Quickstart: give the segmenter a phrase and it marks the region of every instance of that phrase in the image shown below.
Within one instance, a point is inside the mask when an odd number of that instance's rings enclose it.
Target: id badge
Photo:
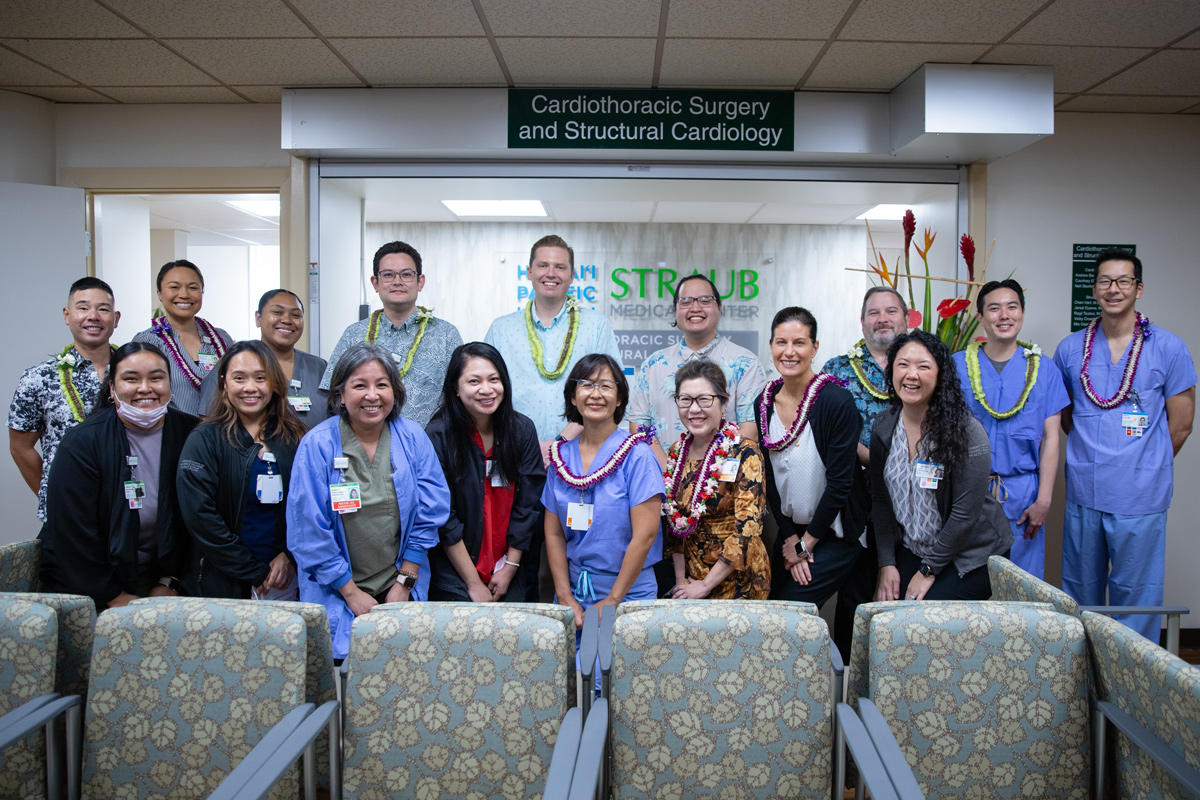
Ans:
[[[1125,436],[1133,436],[1140,437],[1144,435],[1144,431],[1148,424],[1148,415],[1138,412],[1133,413],[1122,413],[1121,418],[1121,424],[1124,430]]]
[[[294,411],[299,412],[305,412],[311,410],[312,405],[310,397],[304,396],[288,396],[287,401]]]
[[[941,479],[944,479],[944,465],[939,463],[918,461],[916,465],[916,474],[919,480],[919,484],[920,488],[929,489],[936,489]]]
[[[723,482],[727,482],[736,480],[740,463],[740,459],[736,458],[727,458],[722,461],[719,473],[719,480]]]
[[[594,505],[590,503],[568,503],[567,524],[568,528],[579,531],[587,531],[592,523],[593,519],[593,515]]]
[[[136,480],[124,481],[124,492],[130,509],[141,509],[143,506],[143,500],[145,493],[144,482]]]
[[[501,475],[499,475],[496,469],[496,462],[490,458],[485,461],[485,474],[490,477],[490,482],[492,487],[503,487],[505,483]]]
[[[355,512],[361,508],[360,486],[357,482],[350,483],[330,484],[330,491],[333,510],[340,514],[351,513]]]
[[[282,476],[278,474],[258,475],[257,482],[256,495],[260,502],[264,504],[279,504],[282,500],[282,493],[283,489]]]
[[[207,371],[212,369],[220,359],[216,354],[202,353],[198,357],[198,364]]]

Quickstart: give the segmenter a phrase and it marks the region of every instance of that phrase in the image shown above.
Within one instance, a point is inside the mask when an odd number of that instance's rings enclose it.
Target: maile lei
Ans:
[[[402,379],[411,368],[415,353],[424,336],[429,323],[434,317],[432,310],[428,308],[417,306],[416,312],[419,325],[415,336],[404,361],[399,368],[399,374]],[[370,316],[367,330],[363,340],[370,344],[375,344],[378,339],[381,319],[384,312],[376,309]]]
[[[627,437],[608,460],[599,468],[586,475],[577,475],[570,470],[561,454],[561,449],[566,443],[562,441],[554,441],[550,447],[550,462],[559,478],[569,486],[582,491],[597,485],[614,473],[636,445],[643,442],[649,444],[654,440],[655,430],[654,426],[639,426],[638,431]]]
[[[71,343],[64,347],[54,358],[61,388],[68,406],[74,419],[78,422],[82,422],[86,415],[86,410],[82,399],[73,382],[73,373],[77,363],[76,356],[70,352],[75,344]],[[112,351],[116,350],[115,346],[109,345]]]
[[[759,405],[760,426],[764,437],[761,443],[767,450],[778,451],[787,448],[799,437],[807,423],[810,411],[820,391],[829,384],[842,384],[837,378],[825,373],[817,373],[810,382],[801,399],[796,417],[781,439],[773,441],[769,439],[769,428],[768,411],[784,381],[782,377],[768,384]]]
[[[980,371],[979,352],[983,342],[972,342],[966,347],[965,360],[970,384],[975,398],[985,411],[995,419],[1002,420],[1010,418],[1022,410],[1029,397],[1036,382],[1042,351],[1038,345],[1018,340],[1016,344],[1023,348],[1026,359],[1026,373],[1024,387],[1016,403],[1011,409],[1001,412],[992,408],[986,399],[982,384]]]
[[[568,297],[566,303],[568,311],[569,325],[565,341],[555,366],[552,370],[547,370],[544,365],[544,351],[535,329],[533,319],[534,300],[530,299],[527,303],[525,314],[526,330],[533,360],[540,375],[547,380],[555,380],[562,376],[569,362],[577,337],[579,322],[579,311],[577,301],[572,297]]]
[[[194,388],[199,388],[207,371],[199,372],[196,364],[182,353],[174,337],[170,335],[173,330],[167,317],[153,317],[151,330],[158,336],[176,364]],[[226,351],[225,343],[211,324],[198,316],[194,319],[202,338],[207,339],[213,347],[218,358],[223,357]]]
[[[670,531],[678,538],[686,538],[692,535],[697,529],[707,501],[713,497],[717,490],[721,465],[720,461],[729,455],[733,446],[739,441],[738,427],[732,423],[727,423],[712,439],[696,474],[691,500],[686,515],[678,509],[677,498],[688,454],[694,436],[690,433],[683,434],[680,441],[670,449],[667,466],[664,475],[666,492],[663,507]]]
[[[860,339],[850,350],[848,354],[851,367],[857,379],[871,396],[879,400],[889,400],[889,393],[875,386],[865,375],[862,358],[865,345],[865,339]]]
[[[1145,339],[1150,336],[1150,320],[1139,312],[1135,312],[1136,318],[1130,354],[1116,394],[1110,399],[1101,398],[1095,393],[1088,373],[1090,361],[1092,357],[1095,336],[1100,324],[1100,317],[1096,318],[1089,323],[1085,331],[1080,379],[1084,393],[1091,402],[1098,407],[1106,410],[1116,408],[1124,402],[1130,393]]]

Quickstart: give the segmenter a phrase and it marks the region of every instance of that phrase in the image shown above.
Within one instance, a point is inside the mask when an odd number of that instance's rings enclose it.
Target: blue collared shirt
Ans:
[[[880,400],[871,395],[859,380],[854,372],[848,355],[842,354],[826,361],[821,371],[845,381],[846,388],[850,391],[863,422],[859,443],[869,448],[871,435],[875,418],[883,411],[890,407],[890,400],[886,399]],[[886,389],[886,376],[884,371],[869,353],[864,353],[862,360],[862,370],[865,377],[877,388]]]

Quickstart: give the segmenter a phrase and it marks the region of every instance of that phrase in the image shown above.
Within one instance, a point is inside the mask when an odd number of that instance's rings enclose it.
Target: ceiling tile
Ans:
[[[55,87],[34,87],[6,86],[3,91],[19,92],[62,103],[111,103],[115,101],[84,87],[73,86]]]
[[[1200,49],[1200,31],[1182,40],[1172,47],[1183,48]]]
[[[323,42],[315,39],[255,39],[233,40],[207,39],[188,40],[172,39],[168,43],[224,82],[231,84],[276,84],[292,86],[321,85],[361,85],[359,81]]]
[[[1139,58],[1153,51],[1145,48],[1124,48],[1021,45],[1004,44],[997,47],[981,60],[985,63],[1053,66],[1054,70],[1054,87],[1056,91],[1070,93],[1083,91]]]
[[[1194,95],[1200,85],[1200,50],[1165,50],[1156,54],[1096,87],[1095,92],[1107,94]]]
[[[224,87],[214,86],[212,87],[95,87],[100,91],[123,103],[246,103],[243,99]]]
[[[773,202],[766,205],[747,221],[751,224],[856,224],[855,216],[863,211],[863,205],[813,204],[806,204]],[[878,231],[874,232],[878,240]]]
[[[661,4],[654,2],[633,2],[622,0],[480,0],[489,25],[497,36],[617,37],[657,36]]]
[[[1141,113],[1176,113],[1200,102],[1200,97],[1158,97],[1103,95],[1085,95],[1076,98],[1059,107],[1056,111],[1077,112],[1118,112]]]
[[[1198,103],[1186,109],[1184,109],[1182,113],[1195,114],[1200,114],[1200,103]]]
[[[1055,93],[1053,101],[1056,105],[1072,97],[1072,93]]]
[[[529,86],[649,86],[652,78],[656,42],[652,39],[565,39],[543,38],[499,38],[498,43],[515,84]]]
[[[762,207],[762,202],[715,202],[693,201],[663,201],[658,203],[654,213],[653,221],[657,223],[678,222],[713,223],[743,223]]]
[[[864,39],[869,40],[919,42],[979,42],[994,43],[1006,35],[1044,4],[1045,0],[990,0],[986,2],[963,2],[959,0],[863,0],[839,35],[840,40]]]
[[[505,85],[505,79],[487,38],[440,38],[369,39],[333,39],[329,40],[371,84],[379,85],[403,86],[408,85],[439,86],[466,85]]]
[[[431,201],[375,200],[367,199],[365,204],[364,218],[367,223],[384,222],[456,222],[460,219],[441,202]]]
[[[624,201],[582,200],[578,201],[566,200],[554,200],[547,205],[556,222],[649,222],[654,208],[654,201]]]
[[[197,85],[212,84],[213,80],[156,42],[149,40],[23,40],[6,39],[5,44],[82,82],[92,85]]]
[[[1103,0],[1057,0],[1011,38],[1010,43],[1059,44],[1119,44],[1127,46],[1158,47],[1200,26],[1200,4],[1193,0]]]
[[[700,86],[757,86],[794,87],[822,46],[820,41],[763,41],[716,39],[667,39],[664,46],[660,79],[663,84]]]
[[[143,34],[92,0],[0,0],[0,12],[5,36],[44,38],[81,38],[142,37]]]
[[[892,90],[924,63],[947,63],[970,64],[987,49],[984,45],[904,44],[844,42],[838,41],[833,43],[803,88],[856,89]]]
[[[666,32],[668,37],[731,37],[813,39],[825,40],[830,36],[850,5],[852,0],[793,0],[789,2],[754,3],[731,3],[726,0],[671,0]],[[657,9],[658,4],[646,3]]]
[[[0,47],[0,86],[19,85],[33,86],[46,85],[75,85],[74,81],[49,69],[43,67],[24,56]]]
[[[244,95],[254,102],[261,103],[277,104],[281,102],[281,98],[282,86],[245,86],[240,85],[231,87],[238,92]]]
[[[160,0],[105,0],[113,9],[158,37],[269,37],[312,36],[311,32],[282,2],[246,2],[242,0],[190,0],[185,3],[164,3]]]
[[[483,35],[484,31],[470,0],[406,0],[400,3],[389,0],[339,0],[335,3],[324,0],[291,0],[293,6],[326,37],[377,36],[451,36],[458,37]]]

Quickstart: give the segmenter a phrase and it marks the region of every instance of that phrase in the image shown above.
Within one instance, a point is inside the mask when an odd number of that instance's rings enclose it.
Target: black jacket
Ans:
[[[89,595],[101,611],[122,592],[134,593],[138,576],[139,517],[125,499],[124,482],[132,476],[125,458],[131,454],[125,427],[114,407],[99,409],[63,437],[52,462],[47,484],[47,520],[39,536],[43,544],[40,568],[42,584],[45,590]],[[198,422],[196,418],[169,408],[164,423],[159,475],[157,525],[157,555],[161,576],[181,577],[187,564],[190,539],[184,526],[175,490],[175,474],[185,440]]]
[[[258,560],[242,542],[240,535],[244,510],[249,500],[249,480],[258,449],[248,432],[239,424],[237,428],[238,446],[231,445],[219,425],[207,423],[197,427],[184,444],[177,477],[178,493],[187,528],[193,541],[193,553],[187,586],[196,596],[222,598],[249,598],[251,587],[261,584],[269,573],[269,567]],[[282,476],[284,497],[277,507],[276,541],[280,552],[287,552],[285,512],[288,487],[296,446],[274,436],[266,441],[276,460],[276,468]]]
[[[825,469],[826,488],[805,531],[819,540],[831,532],[831,525],[840,512],[844,538],[857,540],[864,530],[870,511],[870,502],[864,470],[858,460],[857,447],[863,422],[850,392],[839,385],[827,385],[822,389],[810,410],[808,423],[812,428],[815,445]],[[767,502],[779,528],[778,543],[800,532],[795,522],[782,512],[781,498],[776,485],[769,449],[763,446]],[[767,437],[758,411],[768,389],[756,401],[755,418],[761,444]],[[774,412],[772,403],[767,409],[768,426]]]
[[[458,466],[458,472],[451,471],[449,460],[450,443],[446,433],[447,418],[438,416],[429,423],[426,430],[440,461],[450,489],[451,507],[447,522],[439,528],[440,546],[429,549],[431,586],[466,596],[466,585],[446,555],[445,548],[460,541],[464,543],[473,563],[477,562],[482,542],[485,459],[483,451],[472,447],[470,463]],[[520,474],[515,483],[514,499],[508,529],[508,546],[526,552],[536,533],[541,532],[543,523],[543,510],[541,498],[547,475],[542,459],[536,428],[528,417],[514,412],[515,444],[520,447]]]

